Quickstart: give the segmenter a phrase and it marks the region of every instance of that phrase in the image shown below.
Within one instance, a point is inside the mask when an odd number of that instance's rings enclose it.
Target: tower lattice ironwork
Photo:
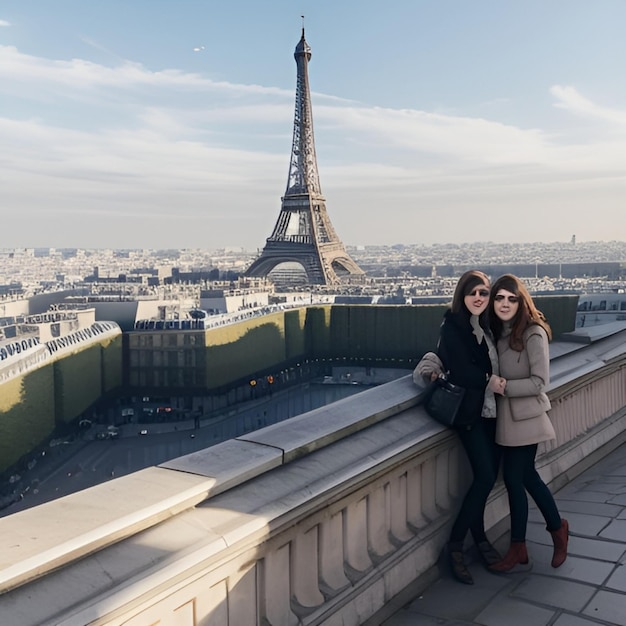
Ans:
[[[364,278],[364,272],[348,254],[332,225],[326,209],[325,199],[321,193],[314,140],[312,111],[308,73],[308,63],[311,57],[311,49],[306,41],[303,27],[301,38],[294,52],[297,68],[297,80],[293,137],[288,179],[286,192],[281,200],[281,209],[277,222],[260,255],[246,270],[245,275],[253,277],[266,277],[274,268],[284,263],[296,263],[302,266],[309,284],[331,285]]]

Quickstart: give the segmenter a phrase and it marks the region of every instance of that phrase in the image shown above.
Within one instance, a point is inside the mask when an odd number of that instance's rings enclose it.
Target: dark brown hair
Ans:
[[[468,270],[460,277],[455,289],[451,309],[452,313],[459,313],[467,310],[464,301],[465,296],[469,295],[476,287],[483,284],[489,287],[490,283],[489,276],[478,270]]]
[[[513,274],[505,274],[497,279],[492,287],[489,304],[490,320],[491,329],[496,339],[502,337],[503,323],[494,312],[494,303],[497,292],[503,289],[517,296],[519,303],[518,311],[512,321],[512,328],[509,340],[510,347],[516,351],[520,352],[524,349],[523,333],[529,326],[535,324],[540,326],[546,331],[549,340],[553,339],[551,329],[544,315],[535,305],[532,298],[523,282]]]

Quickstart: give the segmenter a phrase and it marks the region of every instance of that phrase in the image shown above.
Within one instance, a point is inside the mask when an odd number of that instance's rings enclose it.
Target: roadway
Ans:
[[[194,429],[192,421],[154,424],[128,424],[120,427],[120,437],[116,439],[96,440],[94,428],[82,434],[81,439],[49,448],[33,467],[22,475],[20,485],[21,499],[0,510],[0,517],[8,515],[148,467],[158,465],[168,460],[194,452],[263,427],[312,410],[369,388],[365,385],[355,385],[304,383],[255,401],[232,407],[222,415],[201,421],[200,428]],[[138,435],[145,428],[149,434]]]

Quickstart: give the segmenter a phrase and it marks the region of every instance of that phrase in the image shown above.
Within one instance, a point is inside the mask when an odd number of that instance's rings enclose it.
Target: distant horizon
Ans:
[[[492,240],[425,243],[421,242],[413,243],[399,243],[383,244],[379,243],[361,244],[354,244],[343,242],[345,247],[352,249],[366,248],[421,247],[461,247],[481,245],[490,245],[499,246],[503,245],[518,246],[541,245],[549,246],[556,245],[578,246],[616,244],[622,244],[626,247],[626,240],[615,239],[609,240],[578,240],[572,243],[571,238],[567,240],[543,241],[538,240],[532,241],[501,242]],[[55,246],[46,245],[42,246],[26,246],[0,247],[0,252],[27,250],[89,250],[103,251],[107,250],[118,251],[191,251],[195,250],[207,252],[212,251],[225,251],[259,254],[263,246],[259,246],[253,250],[240,245],[224,245],[217,247],[177,247],[169,246],[161,248],[149,247],[122,247],[102,246],[94,247],[70,245],[66,246]]]

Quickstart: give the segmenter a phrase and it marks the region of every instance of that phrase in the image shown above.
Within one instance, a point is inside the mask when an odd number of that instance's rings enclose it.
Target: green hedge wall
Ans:
[[[558,339],[559,336],[566,332],[572,332],[575,328],[576,314],[578,303],[578,296],[566,295],[557,295],[553,296],[538,296],[534,298],[535,305],[543,312],[552,329],[554,339]]]
[[[341,356],[349,358],[380,359],[394,359],[417,361],[424,352],[435,349],[440,324],[443,314],[447,307],[443,305],[410,305],[396,306],[392,305],[378,306],[359,305],[355,306],[336,306],[332,307],[330,329],[331,339],[328,351],[324,354],[315,355],[330,358]]]
[[[255,318],[230,326],[219,327],[206,332],[206,386],[209,390],[228,385],[247,376],[280,367],[283,363],[301,359],[332,359],[401,361],[409,367],[413,366],[425,352],[436,349],[439,330],[447,305],[326,305],[276,313],[265,317]],[[577,301],[577,296],[542,296],[537,301],[552,326],[555,338],[564,332],[574,330]]]
[[[206,331],[206,384],[209,390],[230,384],[234,381],[272,367],[287,360],[287,345],[293,346],[292,351],[300,344],[304,345],[304,340],[298,341],[296,327],[292,317],[286,324],[284,311],[265,316],[248,320],[236,324]],[[288,341],[285,335],[287,326],[292,335]]]
[[[49,363],[35,370],[6,382],[0,386],[0,473],[16,463],[25,454],[43,443],[53,431],[55,426],[54,399],[54,373],[53,364]]]
[[[25,455],[48,440],[57,426],[72,422],[104,395],[120,387],[122,383],[122,332],[117,336],[93,342],[72,352],[45,363],[33,371],[0,384],[0,473],[11,467]]]
[[[54,362],[55,376],[55,410],[58,423],[69,423],[91,406],[103,395],[102,382],[101,355],[101,347],[98,342]]]
[[[285,363],[300,359],[329,359],[346,358],[354,360],[401,360],[413,365],[425,351],[435,349],[438,330],[446,305],[422,306],[325,305],[278,313],[245,321],[235,325],[212,329],[206,332],[206,385],[208,389],[214,389],[260,372],[278,368]]]

